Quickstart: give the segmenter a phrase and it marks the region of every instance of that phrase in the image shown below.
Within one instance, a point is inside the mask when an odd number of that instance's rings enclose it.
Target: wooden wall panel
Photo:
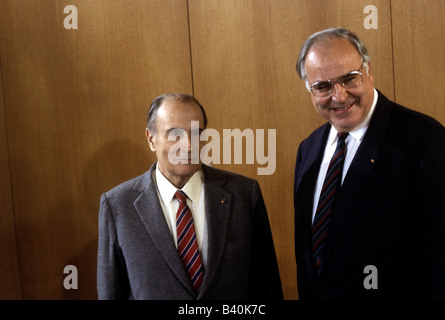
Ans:
[[[4,85],[4,105],[9,146],[11,174],[23,299],[96,299],[96,266],[98,215],[100,194],[121,182],[144,172],[155,159],[148,149],[144,134],[148,107],[153,98],[168,91],[192,92],[188,33],[187,2],[174,0],[50,1],[6,0],[0,2],[1,26],[1,61]],[[63,270],[66,265],[75,265],[78,269],[79,289],[66,291],[63,286]],[[64,6],[73,4],[78,8],[78,29],[64,29]]]
[[[13,207],[9,161],[9,155],[7,141],[7,134],[5,122],[1,72],[0,68],[0,203],[1,207],[0,212],[0,251],[1,255],[0,262],[0,300],[9,299],[21,299],[20,276],[17,253],[17,242],[15,228]]]
[[[395,96],[398,103],[432,116],[445,125],[445,110],[443,100],[443,91],[445,87],[445,39],[443,33],[445,26],[443,15],[445,11],[445,0],[430,0],[426,2],[421,0],[392,0],[392,14],[394,51]]]
[[[445,113],[441,107],[440,91],[445,85],[442,31],[444,27],[441,15],[445,7],[444,0],[429,0],[427,5],[421,0],[380,0],[376,1],[358,0],[151,0],[64,1],[2,0],[0,4],[0,58],[2,89],[0,93],[0,197],[2,205],[0,249],[3,257],[0,266],[0,298],[51,299],[96,299],[97,214],[100,194],[122,181],[142,173],[155,159],[146,146],[144,130],[148,105],[156,95],[172,91],[193,92],[206,108],[210,126],[222,133],[222,129],[266,129],[276,129],[276,171],[271,175],[257,175],[258,164],[237,164],[220,164],[214,165],[259,179],[270,217],[286,299],[298,298],[294,253],[292,188],[294,163],[299,142],[325,121],[313,110],[309,94],[296,74],[295,65],[300,47],[311,33],[330,27],[343,26],[355,31],[364,41],[370,52],[376,86],[386,95],[400,103],[431,115],[445,124]],[[79,273],[79,290],[63,289],[63,267],[69,264],[77,265]],[[75,5],[78,10],[79,30],[66,30],[63,26],[66,5]],[[365,29],[363,23],[367,15],[363,8],[372,3],[378,10],[378,29]]]
[[[296,270],[294,253],[293,222],[293,189],[294,166],[298,145],[309,134],[325,121],[314,110],[308,93],[296,74],[295,65],[301,45],[311,33],[330,27],[343,26],[354,31],[363,39],[372,55],[374,75],[378,85],[389,97],[393,96],[391,32],[389,3],[385,1],[374,1],[378,9],[379,21],[378,30],[366,30],[362,24],[366,14],[362,13],[369,1],[355,1],[237,0],[212,1],[206,0],[189,0],[190,26],[194,88],[195,94],[208,110],[209,127],[217,129],[221,134],[223,129],[276,129],[276,172],[271,175],[257,176],[258,164],[248,165],[243,157],[243,165],[223,164],[215,166],[235,171],[259,179],[270,217],[278,257],[281,276],[286,299],[297,299]]]

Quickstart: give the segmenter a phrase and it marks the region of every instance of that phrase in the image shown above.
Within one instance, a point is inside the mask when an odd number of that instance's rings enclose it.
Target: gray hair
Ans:
[[[343,38],[348,40],[355,48],[359,54],[363,62],[363,66],[368,74],[368,63],[370,60],[370,56],[366,48],[361,40],[355,34],[348,30],[344,28],[331,28],[329,29],[323,30],[313,34],[306,40],[300,52],[297,63],[296,68],[299,76],[303,81],[307,82],[307,77],[305,67],[305,62],[307,55],[314,44],[323,42],[329,40],[333,38]]]
[[[204,129],[207,125],[207,117],[205,111],[203,107],[197,99],[193,96],[188,94],[180,93],[167,93],[169,94],[164,94],[155,98],[151,104],[148,114],[147,129],[155,135],[156,135],[156,120],[159,108],[165,100],[170,99],[179,101],[183,103],[195,103],[198,105],[202,112],[204,120]]]

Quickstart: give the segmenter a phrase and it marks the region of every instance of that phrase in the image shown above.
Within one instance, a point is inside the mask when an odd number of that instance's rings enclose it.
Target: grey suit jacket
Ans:
[[[99,299],[272,299],[282,299],[282,290],[273,242],[266,210],[259,185],[256,180],[203,165],[208,241],[207,263],[201,289],[197,296],[183,267],[163,213],[152,176],[155,164],[146,173],[120,185],[102,195],[99,214],[99,237],[97,279],[98,295]]]

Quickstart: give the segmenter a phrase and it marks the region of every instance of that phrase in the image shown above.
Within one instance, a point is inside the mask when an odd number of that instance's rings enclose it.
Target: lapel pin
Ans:
[[[370,161],[373,165],[375,162],[375,160],[374,159],[370,159]]]
[[[226,201],[225,197],[224,199],[223,197],[221,200],[221,203],[225,203]]]

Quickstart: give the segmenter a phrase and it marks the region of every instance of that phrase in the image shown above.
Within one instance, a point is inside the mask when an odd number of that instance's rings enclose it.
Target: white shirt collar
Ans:
[[[375,110],[378,98],[378,93],[376,89],[374,87],[374,97],[373,102],[371,108],[366,117],[358,126],[349,132],[349,135],[357,141],[361,141],[363,138],[369,126],[370,121]],[[337,135],[338,131],[332,126],[331,127],[330,133],[328,139],[328,144],[332,144],[336,143],[337,139]]]
[[[160,172],[156,164],[155,174],[156,182],[158,189],[159,193],[164,204],[167,207],[174,198],[175,193],[178,189]],[[204,175],[203,176],[202,170],[199,170],[191,177],[181,190],[182,190],[193,203],[198,203],[202,187]]]

